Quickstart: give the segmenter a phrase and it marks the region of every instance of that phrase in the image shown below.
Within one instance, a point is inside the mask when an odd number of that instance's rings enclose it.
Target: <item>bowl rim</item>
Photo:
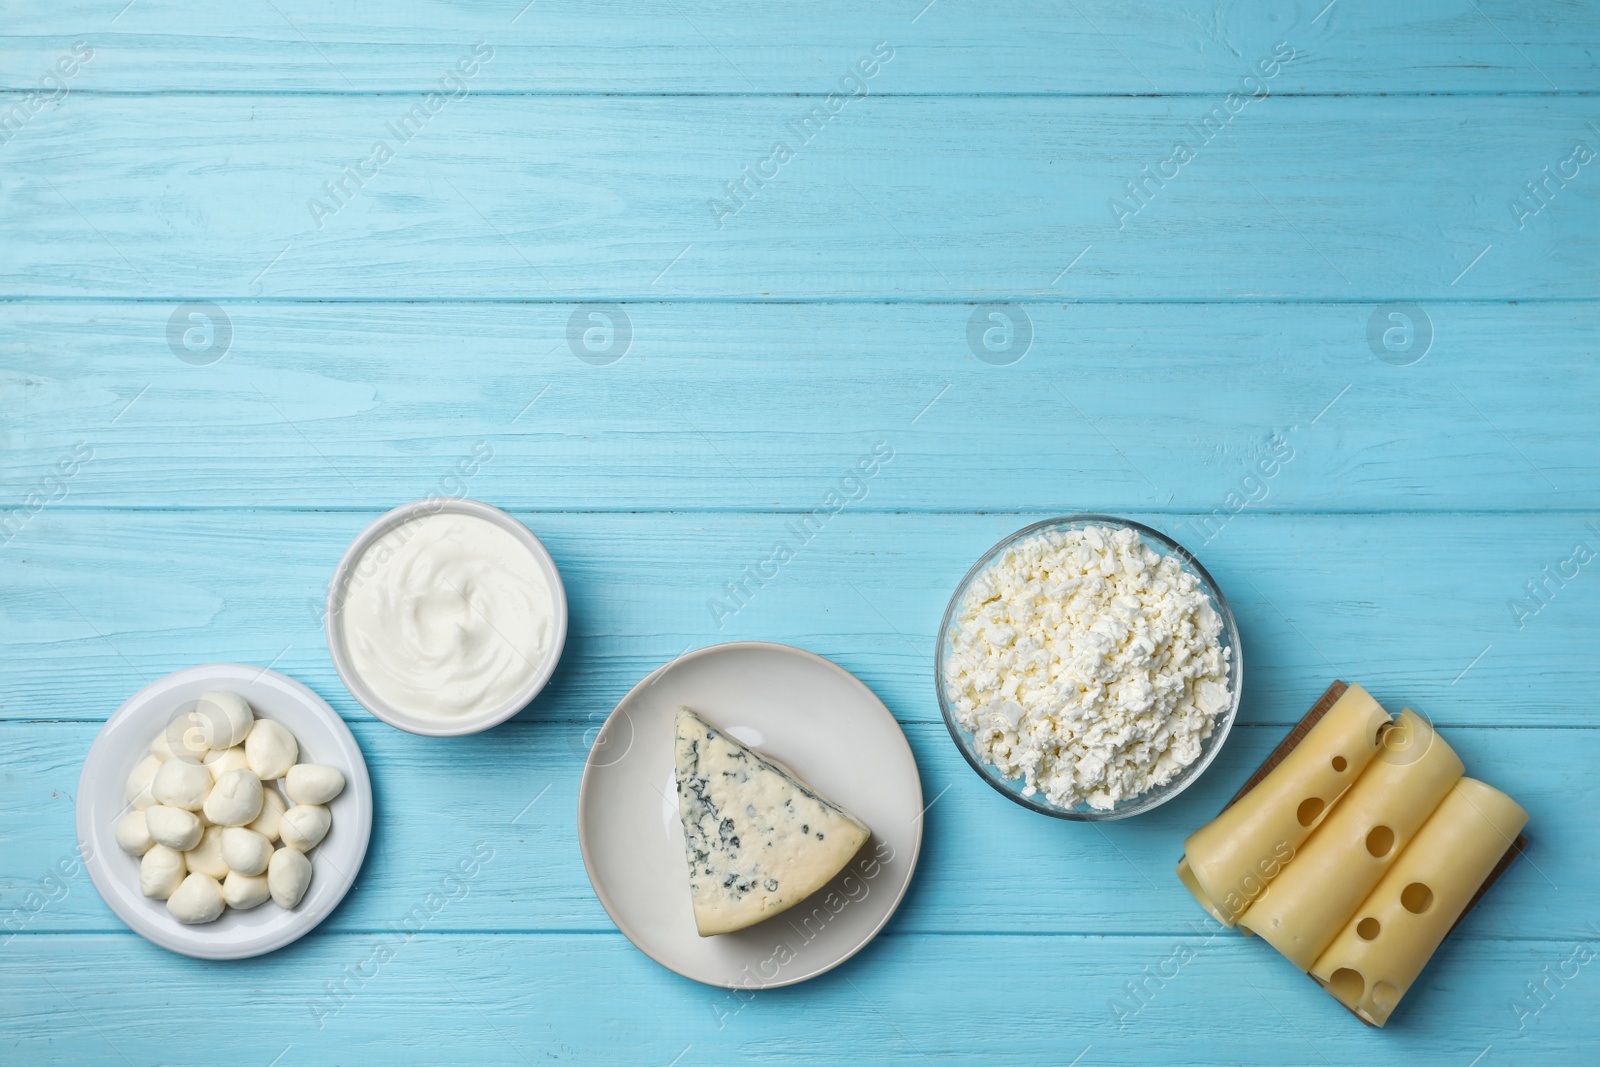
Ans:
[[[568,632],[568,603],[563,581],[551,554],[535,534],[508,512],[477,500],[453,497],[427,497],[396,507],[369,523],[352,541],[340,559],[329,584],[324,613],[324,629],[329,653],[341,682],[361,706],[386,724],[417,735],[437,737],[461,736],[487,730],[502,723],[527,706],[549,681],[559,662]],[[442,513],[456,513],[483,519],[510,533],[531,553],[548,583],[555,617],[555,634],[538,669],[512,697],[486,711],[447,722],[430,720],[391,705],[371,690],[350,661],[343,633],[342,616],[348,583],[357,563],[373,542],[409,521]]]
[[[969,766],[995,791],[1028,810],[1066,821],[1105,822],[1121,820],[1153,810],[1185,791],[1203,774],[1221,750],[1238,716],[1244,681],[1243,646],[1236,620],[1218,583],[1194,554],[1168,534],[1136,520],[1098,512],[1079,512],[1039,520],[1010,533],[986,550],[960,579],[946,607],[935,639],[934,682],[940,711],[950,737]],[[1205,749],[1173,782],[1135,797],[1108,811],[1069,809],[1024,795],[1004,783],[1017,779],[1003,779],[995,768],[978,759],[965,737],[946,693],[944,668],[953,618],[972,581],[989,567],[1002,551],[1048,529],[1083,529],[1089,525],[1132,529],[1145,541],[1153,541],[1201,580],[1203,588],[1220,618],[1231,650],[1230,674],[1234,680],[1231,705],[1219,715]]]

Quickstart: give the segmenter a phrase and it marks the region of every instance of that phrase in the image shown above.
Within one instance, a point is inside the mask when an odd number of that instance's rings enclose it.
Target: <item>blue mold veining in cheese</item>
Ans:
[[[743,929],[791,907],[828,883],[850,860],[870,836],[870,829],[853,815],[819,795],[793,775],[711,725],[688,707],[677,711],[675,753],[680,817],[684,828],[691,894],[698,931],[702,937]]]

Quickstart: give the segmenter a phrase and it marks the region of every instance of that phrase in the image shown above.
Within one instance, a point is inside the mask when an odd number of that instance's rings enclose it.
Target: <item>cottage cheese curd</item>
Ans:
[[[1042,793],[1052,804],[1105,810],[1166,783],[1197,759],[1218,715],[1230,707],[1229,650],[1220,642],[1222,623],[1197,578],[1144,544],[1134,530],[1091,526],[1077,531],[1047,531],[1011,546],[970,585],[953,622],[943,684],[961,725],[973,734],[977,755],[1007,778],[1024,780],[1023,795]]]

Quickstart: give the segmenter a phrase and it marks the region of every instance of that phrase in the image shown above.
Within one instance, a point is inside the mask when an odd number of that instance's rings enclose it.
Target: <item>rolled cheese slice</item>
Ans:
[[[1407,708],[1384,736],[1376,757],[1266,890],[1237,921],[1240,928],[1269,942],[1301,970],[1307,972],[1464,773],[1463,761],[1426,721]]]
[[[1386,710],[1359,685],[1351,685],[1283,761],[1248,793],[1185,841],[1185,856],[1179,867],[1179,877],[1203,906],[1222,923],[1231,926],[1287,864],[1335,802],[1366,768],[1378,751],[1381,733],[1391,720]]]
[[[1490,873],[1514,842],[1528,820],[1527,812],[1507,795],[1477,780],[1461,778],[1312,967],[1310,972],[1335,998],[1370,1023],[1382,1027]]]

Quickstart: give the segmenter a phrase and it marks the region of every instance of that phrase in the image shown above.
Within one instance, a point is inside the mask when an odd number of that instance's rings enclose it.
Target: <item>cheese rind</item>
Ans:
[[[691,895],[698,934],[708,936],[740,930],[778,914],[827,884],[853,857],[871,834],[864,822],[822,797],[793,775],[705,721],[692,710],[681,706],[677,711],[675,753],[680,817],[684,828]]]
[[[1336,998],[1371,1024],[1382,1027],[1490,873],[1508,851],[1528,820],[1527,812],[1507,795],[1477,780],[1461,778],[1309,970]]]
[[[1271,884],[1239,919],[1237,925],[1269,942],[1302,971],[1308,971],[1463,774],[1464,768],[1459,757],[1425,720],[1407,708],[1384,736],[1375,758]]]
[[[1359,685],[1351,685],[1281,763],[1248,793],[1185,841],[1185,867],[1180,866],[1180,877],[1203,906],[1226,925],[1232,926],[1295,854],[1346,789],[1359,777],[1378,752],[1380,731],[1391,721],[1387,711]]]

